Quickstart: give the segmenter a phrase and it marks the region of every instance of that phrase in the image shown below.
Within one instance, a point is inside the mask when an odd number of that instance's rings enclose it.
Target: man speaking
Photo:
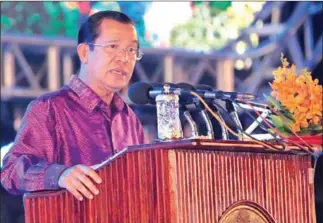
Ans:
[[[73,75],[69,83],[57,91],[42,96],[31,102],[24,116],[22,123],[10,152],[5,156],[3,169],[1,175],[1,182],[4,188],[11,193],[18,194],[40,190],[49,190],[65,188],[81,201],[85,197],[91,199],[99,193],[96,185],[102,181],[100,177],[90,166],[101,162],[127,146],[145,143],[142,125],[132,110],[117,93],[121,89],[127,85],[132,76],[136,61],[141,59],[142,55],[135,27],[131,19],[122,13],[111,11],[101,11],[89,17],[79,30],[77,52],[82,65],[78,75]]]

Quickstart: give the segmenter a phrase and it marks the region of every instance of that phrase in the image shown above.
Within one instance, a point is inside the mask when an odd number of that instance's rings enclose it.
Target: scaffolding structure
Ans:
[[[319,38],[315,41],[312,17],[322,12],[322,2],[300,2],[294,3],[295,7],[288,18],[282,18],[283,8],[288,2],[267,2],[257,15],[251,26],[243,30],[237,39],[229,43],[223,49],[209,53],[190,52],[186,50],[149,48],[143,49],[145,57],[135,65],[134,80],[150,82],[187,82],[194,85],[199,84],[205,75],[209,75],[212,83],[208,82],[211,86],[219,90],[232,91],[240,91],[252,93],[263,92],[262,82],[271,77],[272,70],[276,68],[281,53],[289,54],[294,64],[300,69],[306,67],[311,71],[322,59],[322,32]],[[42,36],[28,36],[4,34],[1,37],[1,100],[5,101],[14,98],[34,98],[48,92],[57,90],[70,79],[71,74],[77,73],[76,41],[69,39],[46,38]],[[244,79],[237,75],[234,66],[237,60],[244,60],[248,57],[253,62],[248,76]],[[236,51],[236,46],[242,40],[250,46],[243,54]],[[249,37],[254,33],[263,39],[258,46],[253,47]],[[128,103],[127,89],[123,89],[122,95]],[[299,33],[303,33],[303,41],[298,40]],[[149,70],[153,64],[154,70]],[[262,26],[258,25],[261,20]]]

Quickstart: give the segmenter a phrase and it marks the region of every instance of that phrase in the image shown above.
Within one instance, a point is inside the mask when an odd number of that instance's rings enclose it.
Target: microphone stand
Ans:
[[[194,138],[198,138],[199,136],[196,124],[188,110],[185,110],[183,113],[184,116],[186,120],[189,124],[191,129],[191,137]]]
[[[209,117],[207,113],[206,109],[202,109],[200,112],[200,115],[201,113],[203,119],[206,124],[207,130],[207,138],[210,139],[214,139],[214,133],[213,126]]]
[[[221,112],[218,111],[218,106],[215,101],[215,98],[211,99],[206,100],[206,101],[213,110],[213,111],[217,113],[221,121],[221,122],[225,123],[225,122],[222,116]],[[229,139],[229,135],[227,129],[219,122],[221,129],[222,140],[227,140]],[[211,86],[207,85],[200,84],[196,86],[197,89],[202,91],[209,92],[207,91],[212,92],[213,90],[213,88]],[[206,123],[211,123],[210,120]],[[212,132],[213,132],[213,128],[212,127]],[[201,105],[204,107],[202,103]],[[212,124],[210,125],[212,126]]]
[[[207,113],[207,110],[202,108],[197,102],[195,102],[191,105],[193,105],[201,111],[199,112],[203,119],[203,120],[206,124],[207,131],[207,135],[205,136],[199,136],[198,129],[196,123],[193,119],[191,115],[188,110],[189,110],[190,105],[186,105],[182,106],[183,110],[184,110],[183,114],[186,120],[189,124],[191,128],[191,134],[192,138],[201,138],[214,139],[214,135],[213,126],[209,117]]]
[[[228,140],[229,138],[228,130],[220,123],[219,124],[221,128],[222,141],[223,140]],[[213,100],[211,104],[210,102],[210,104],[214,112],[215,111],[218,115],[219,117],[222,122],[225,123],[224,119],[221,113],[221,112],[218,111],[217,105]],[[225,109],[223,108],[222,108],[223,110]]]
[[[198,100],[196,101],[194,101],[195,106],[201,111],[199,112],[202,117],[204,122],[205,122],[207,130],[207,134],[206,138],[209,139],[214,139],[214,132],[212,123],[208,115],[207,111],[204,106],[205,105],[201,104]],[[216,110],[215,112],[217,112]]]
[[[237,131],[239,135],[239,140],[242,140],[243,138],[243,131],[242,133],[240,129],[243,129],[239,117],[237,113],[237,111],[232,101],[230,100],[225,100],[225,102],[226,108],[229,113],[229,115],[232,119],[234,122],[239,128],[237,128]]]
[[[183,113],[183,115],[185,119],[188,123],[190,125],[191,131],[191,137],[194,138],[198,138],[199,136],[198,129],[196,123],[193,119],[189,111],[190,107],[189,104],[185,104],[185,103],[181,105],[180,106],[180,107]]]

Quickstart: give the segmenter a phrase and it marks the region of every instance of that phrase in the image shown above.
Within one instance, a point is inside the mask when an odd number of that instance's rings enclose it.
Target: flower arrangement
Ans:
[[[275,112],[270,117],[273,124],[282,135],[287,136],[295,135],[295,133],[300,136],[317,135],[322,135],[322,86],[318,84],[318,79],[313,80],[311,74],[307,69],[303,69],[299,75],[296,74],[296,65],[289,66],[289,62],[282,54],[281,56],[282,67],[278,67],[273,73],[275,79],[269,84],[272,90],[271,96],[265,96],[269,104]]]

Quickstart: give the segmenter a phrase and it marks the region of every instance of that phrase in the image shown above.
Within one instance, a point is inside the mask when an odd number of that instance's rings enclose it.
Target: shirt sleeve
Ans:
[[[4,158],[3,163],[3,168],[1,174],[1,182],[4,188],[9,192],[13,194],[20,194],[27,192],[42,190],[48,190],[59,189],[58,182],[59,175],[68,167],[56,163],[58,159],[58,155],[57,142],[54,128],[55,124],[54,119],[51,114],[49,101],[43,101],[39,99],[31,102],[28,107],[24,116],[13,145]]]

